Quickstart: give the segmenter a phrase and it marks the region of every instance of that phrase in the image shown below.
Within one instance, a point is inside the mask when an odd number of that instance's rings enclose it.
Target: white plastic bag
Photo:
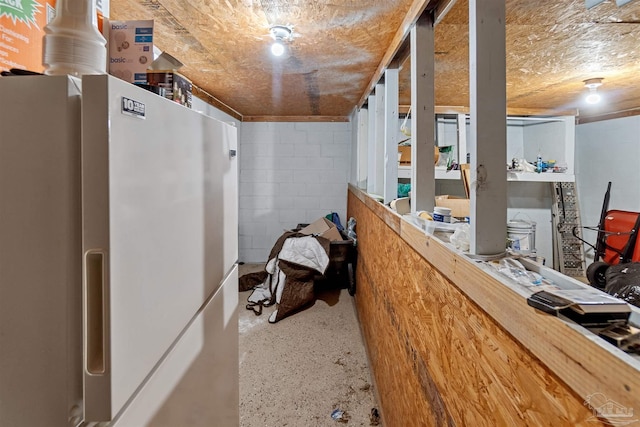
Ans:
[[[458,226],[454,232],[449,238],[451,243],[458,249],[464,251],[468,251],[470,247],[470,226],[467,222]]]

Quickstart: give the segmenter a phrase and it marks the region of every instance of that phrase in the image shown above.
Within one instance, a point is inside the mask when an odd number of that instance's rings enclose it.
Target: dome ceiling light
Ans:
[[[595,104],[601,101],[601,96],[597,92],[597,88],[602,85],[603,78],[591,78],[593,79],[588,79],[584,81],[585,87],[589,89],[589,93],[585,99],[587,103],[591,104]]]
[[[291,26],[279,25],[273,25],[270,29],[270,34],[274,41],[271,47],[271,52],[274,56],[278,57],[283,55],[287,48],[285,43],[293,40],[293,31]]]

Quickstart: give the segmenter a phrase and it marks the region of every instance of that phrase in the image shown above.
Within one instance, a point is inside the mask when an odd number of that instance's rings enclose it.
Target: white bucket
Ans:
[[[507,235],[508,247],[513,250],[524,253],[536,252],[535,243],[535,235],[536,223],[532,221],[528,221],[513,219],[507,222]]]

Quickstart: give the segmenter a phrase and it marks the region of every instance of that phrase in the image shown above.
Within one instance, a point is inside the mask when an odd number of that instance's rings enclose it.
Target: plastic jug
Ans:
[[[48,75],[70,75],[79,76],[85,74],[106,74],[106,59],[107,55],[106,40],[98,30],[95,0],[57,0],[56,7],[56,16],[49,24],[44,27],[45,34],[43,38],[43,64],[45,68],[44,73]]]

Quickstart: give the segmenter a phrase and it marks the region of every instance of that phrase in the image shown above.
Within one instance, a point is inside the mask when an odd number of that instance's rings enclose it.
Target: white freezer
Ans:
[[[113,422],[113,427],[139,427],[144,425],[156,427],[230,427],[239,425],[239,392],[237,386],[239,375],[239,364],[229,365],[228,360],[238,360],[238,288],[237,284],[238,276],[237,267],[235,267],[215,294],[194,320],[192,324],[164,360],[124,412]],[[183,373],[185,359],[193,361]]]
[[[52,365],[56,378],[29,372],[32,368],[11,369],[11,364],[0,364],[0,425],[69,425],[66,418],[103,421],[131,419],[127,411],[136,412],[138,425],[151,425],[155,410],[162,407],[159,396],[170,396],[176,383],[190,370],[212,336],[229,341],[230,333],[206,336],[208,330],[237,331],[237,317],[206,315],[224,294],[220,288],[226,277],[237,294],[237,274],[234,269],[237,258],[237,160],[230,153],[236,149],[236,129],[115,78],[104,76],[83,76],[81,103],[76,79],[64,77],[13,77],[0,79],[2,99],[20,98],[19,106],[0,116],[0,178],[0,225],[14,240],[0,239],[1,297],[0,328],[0,361],[32,360],[32,366]],[[233,347],[207,368],[237,370],[237,339]],[[219,392],[219,399],[236,401],[229,415],[232,420],[237,410],[237,379]],[[18,340],[26,328],[31,332],[24,347],[7,352],[7,342]],[[55,332],[44,345],[39,342],[46,319],[58,320],[50,326]],[[133,410],[134,402],[150,399],[156,403],[143,405],[148,413]],[[33,279],[17,268],[5,268],[10,264],[36,271]],[[220,323],[202,328],[202,318]],[[31,413],[18,414],[15,405],[21,405]],[[32,379],[18,387],[22,374]],[[162,372],[175,380],[154,378]],[[41,396],[28,398],[37,387]],[[61,271],[57,276],[49,267],[54,265]],[[60,360],[50,360],[48,352],[56,354]],[[10,384],[25,391],[15,394]],[[184,338],[204,334],[200,340]],[[67,389],[66,397],[60,395],[59,389]],[[16,254],[15,245],[26,249]]]
[[[63,78],[55,79],[44,85],[35,85],[35,78],[0,77],[0,224],[0,427],[42,426],[68,426],[68,420],[81,415],[82,395],[82,370],[81,261],[80,134],[80,93],[74,80]]]

